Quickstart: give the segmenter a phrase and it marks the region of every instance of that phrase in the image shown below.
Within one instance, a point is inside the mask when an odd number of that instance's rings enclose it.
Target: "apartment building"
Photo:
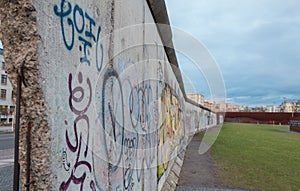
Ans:
[[[186,95],[188,98],[201,105],[204,106],[204,95],[200,94],[190,93],[192,92],[187,92]]]
[[[271,105],[267,105],[265,108],[265,112],[280,112],[280,107],[279,106]]]
[[[300,100],[296,101],[286,101],[282,102],[282,104],[280,106],[282,112],[300,112]]]
[[[7,76],[5,69],[5,63],[4,59],[3,50],[4,49],[0,48],[0,73],[1,77],[0,86],[0,125],[3,124],[7,124],[12,122],[13,120],[13,113],[15,108],[12,97],[12,89],[13,91],[12,85]]]

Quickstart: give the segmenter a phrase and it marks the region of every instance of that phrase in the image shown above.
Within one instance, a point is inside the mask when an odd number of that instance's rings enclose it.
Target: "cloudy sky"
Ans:
[[[193,35],[206,46],[217,62],[223,75],[226,88],[227,100],[229,102],[241,105],[265,105],[274,104],[278,105],[285,99],[300,99],[300,0],[261,0],[257,1],[249,0],[191,0],[187,1],[171,0],[166,0],[170,20],[172,25],[180,28]],[[193,73],[187,60],[179,56],[182,72],[190,76],[190,80],[195,84],[200,84],[196,89],[196,93],[202,93],[208,96],[207,84],[205,86],[205,79],[197,74]]]

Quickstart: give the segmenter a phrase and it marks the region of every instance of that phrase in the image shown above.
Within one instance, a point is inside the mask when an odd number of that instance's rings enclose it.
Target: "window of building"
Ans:
[[[6,90],[5,89],[1,89],[0,96],[1,99],[6,99]]]
[[[1,77],[1,84],[2,84],[6,85],[7,83],[7,75],[2,74]]]
[[[2,70],[5,70],[5,62],[2,62],[2,67],[1,65]]]
[[[15,107],[16,106],[10,106],[9,110],[9,114],[12,115],[14,113]]]
[[[6,115],[6,106],[2,105],[0,108],[0,115]]]

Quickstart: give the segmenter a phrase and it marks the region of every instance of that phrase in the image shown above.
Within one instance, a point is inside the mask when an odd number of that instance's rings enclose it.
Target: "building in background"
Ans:
[[[214,111],[215,112],[226,112],[226,103],[215,103],[214,108],[213,112]]]
[[[212,111],[215,111],[215,105],[216,105],[214,101],[208,100],[204,100],[204,107],[207,108]]]
[[[256,107],[244,106],[236,105],[232,103],[217,103],[214,101],[210,100],[206,100],[204,96],[203,95],[189,92],[186,93],[186,94],[188,98],[201,105],[215,112],[270,112],[274,113],[279,112],[293,113],[300,112],[300,100],[294,101],[296,100],[284,100],[279,106],[277,105],[255,106]]]
[[[226,103],[226,112],[240,112],[240,106],[234,105],[235,104]]]
[[[300,100],[294,101],[285,100],[285,102],[284,100],[280,106],[281,111],[284,112],[300,112]]]
[[[12,97],[12,92],[13,90],[12,85],[7,76],[5,69],[5,64],[3,52],[3,50],[0,46],[0,73],[1,77],[0,88],[0,125],[12,123],[13,119],[13,114],[15,106],[14,105]]]
[[[204,106],[204,95],[200,94],[190,93],[192,92],[187,92],[186,95],[188,98],[201,105]]]
[[[281,110],[282,109],[278,106],[272,105],[267,105],[265,108],[265,112],[280,112]]]

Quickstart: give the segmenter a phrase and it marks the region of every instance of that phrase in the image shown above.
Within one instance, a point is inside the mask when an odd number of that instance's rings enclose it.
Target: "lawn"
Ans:
[[[225,123],[216,141],[211,150],[211,157],[215,160],[216,164],[217,177],[221,179],[225,185],[231,187],[257,190],[276,191],[300,190],[300,134],[295,134],[282,132],[281,130],[288,130],[288,126],[257,125],[249,124],[245,124]]]

